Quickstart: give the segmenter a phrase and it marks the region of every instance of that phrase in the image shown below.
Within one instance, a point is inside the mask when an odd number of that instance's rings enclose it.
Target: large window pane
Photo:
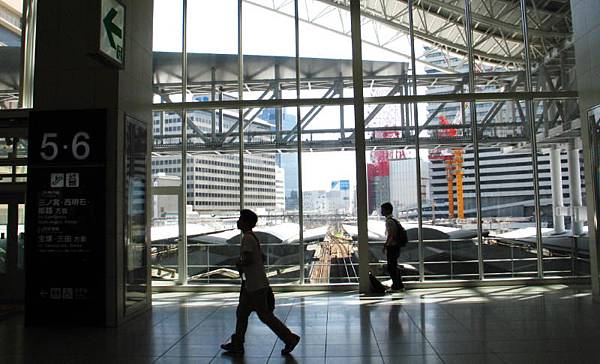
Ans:
[[[291,152],[286,153],[251,151],[247,148],[247,152],[244,156],[244,206],[256,212],[259,216],[259,222],[255,230],[260,240],[263,252],[266,256],[265,267],[268,276],[271,283],[298,283],[301,275],[300,265],[299,224],[297,202],[298,186],[297,153]]]
[[[2,66],[0,68],[0,109],[14,109],[19,107],[20,89],[20,83],[22,70],[21,65],[21,40],[23,32],[22,25],[23,1],[4,1],[0,3],[0,63]]]
[[[301,98],[335,98],[348,97],[352,95],[352,46],[350,24],[350,11],[345,7],[339,7],[333,4],[317,1],[306,1],[303,6],[299,6],[299,15],[300,19],[299,30],[301,94]]]
[[[414,2],[412,15],[414,24],[415,38],[415,55],[417,59],[416,67],[418,94],[454,94],[466,92],[468,85],[468,74],[469,70],[467,40],[464,22],[464,1],[459,1],[452,4],[452,9],[447,9],[441,5],[433,5]],[[408,19],[404,19],[405,24],[409,26]],[[455,15],[450,17],[448,11]]]
[[[155,284],[161,281],[173,281],[178,279],[178,257],[180,253],[178,247],[178,242],[181,237],[179,223],[179,204],[177,195],[159,195],[155,194],[152,198],[152,210],[153,212],[151,230],[151,268],[152,278]]]
[[[239,255],[239,232],[235,226],[240,206],[240,177],[239,136],[239,109],[220,109],[218,110],[190,110],[188,114],[187,205],[188,267],[189,283],[230,283],[240,278],[234,264]]]
[[[26,182],[27,178],[27,159],[27,140],[19,137],[5,137],[0,139],[0,160],[3,160],[5,165],[0,167],[0,183],[15,183]]]
[[[183,36],[182,32],[183,12],[183,0],[154,0],[153,25],[153,69],[154,103],[163,103],[180,102],[182,99],[182,58]]]
[[[586,186],[583,176],[583,159],[580,123],[578,119],[564,121],[561,115],[567,115],[568,102],[549,100],[534,103],[536,114],[538,157],[540,176],[541,204],[544,224],[543,235],[543,268],[545,276],[572,276],[589,274],[589,251],[587,235],[587,211],[585,205]],[[570,118],[576,117],[572,113]]]
[[[475,103],[479,138],[482,142],[487,143],[499,142],[504,143],[514,143],[525,142],[529,139],[528,135],[529,131],[529,123],[526,116],[526,106],[524,101],[512,101],[480,102]]]
[[[238,2],[234,0],[209,1],[201,0],[188,0],[187,19],[187,71],[188,94],[186,98],[188,102],[197,102],[239,99],[238,92],[239,59],[238,54]]]
[[[446,129],[440,129],[439,133],[448,133],[449,137],[437,135],[448,143],[428,148],[425,152],[429,161],[429,178],[431,189],[431,195],[430,202],[423,205],[424,224],[422,233],[423,237],[425,268],[425,279],[478,279],[478,257],[475,188],[474,177],[473,152],[471,147],[459,142],[449,143],[454,138],[462,138],[461,130]]]
[[[573,27],[574,23],[571,18],[571,2],[555,3],[557,2],[547,3],[542,0],[528,0],[527,5],[528,30],[530,35],[530,47],[534,90],[543,91],[562,91],[577,90],[575,63],[575,51],[573,42],[568,41],[573,38]]]
[[[383,280],[390,287],[391,281],[386,266],[387,258],[382,249],[386,238],[385,219],[380,213],[381,203],[390,202],[394,208],[393,216],[400,221],[402,225],[407,231],[409,242],[407,246],[401,249],[401,254],[398,261],[404,281],[417,280],[419,276],[418,231],[418,215],[417,162],[414,148],[407,149],[400,147],[387,146],[389,149],[378,147],[369,148],[367,154],[367,170],[368,212],[370,217],[368,222],[369,236],[370,271]],[[425,159],[421,159],[421,199],[425,205],[430,201],[429,172],[428,163]],[[387,134],[383,137],[391,143],[401,142],[391,134]]]
[[[429,200],[424,199],[422,208],[423,222],[422,236],[423,240],[424,280],[469,279],[478,279],[478,252],[474,174],[472,159],[468,161],[466,157],[472,151],[471,144],[473,139],[470,115],[467,102],[431,102],[419,105],[419,121],[420,129],[419,136],[422,158],[429,162],[427,171],[422,167],[422,177],[429,177],[428,182],[430,193]],[[428,92],[437,92],[433,87]]]
[[[507,92],[524,91],[525,83],[525,46],[521,20],[521,9],[518,3],[508,7],[499,2],[480,2],[471,1],[471,25],[473,29],[473,36],[472,45],[474,57],[474,70],[475,88],[469,92]],[[544,43],[543,37],[530,37],[530,44],[540,45]],[[481,20],[486,21],[484,25]]]
[[[531,148],[528,143],[519,148],[516,144],[482,144],[479,151],[480,165],[482,220],[484,233],[483,256],[485,278],[530,277],[537,277],[537,258],[536,227],[533,170]],[[544,184],[548,173],[540,171],[540,185]],[[546,226],[544,219],[541,226]]]
[[[326,148],[333,149],[345,147],[352,147],[354,142],[354,111],[352,106],[323,106],[301,107],[301,113],[302,117],[301,121],[302,139],[304,148]],[[297,139],[294,135],[293,140]]]
[[[281,13],[290,11],[294,13],[294,2],[275,1],[271,4],[279,7],[277,12],[246,2],[242,6],[243,17],[242,30],[244,73],[244,99],[273,99],[296,98],[296,66],[295,57],[296,53],[295,26],[294,18]]]
[[[356,222],[355,155],[353,151],[337,152],[321,152],[314,150],[302,153],[302,176],[304,219],[303,232],[306,251],[305,282],[316,284],[343,283],[358,282],[358,250]]]
[[[188,255],[189,278],[191,282],[231,282],[231,278],[238,278],[235,262],[239,255],[239,238],[235,223],[239,214],[240,196],[239,170],[240,166],[238,153],[230,151],[226,153],[214,152],[191,153],[188,157],[188,186],[187,190],[188,200],[187,215]]]

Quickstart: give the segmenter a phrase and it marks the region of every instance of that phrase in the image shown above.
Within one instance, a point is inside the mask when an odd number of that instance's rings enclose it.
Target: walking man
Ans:
[[[387,270],[393,282],[391,288],[392,291],[399,291],[404,290],[404,285],[402,281],[401,272],[397,266],[397,261],[400,255],[400,250],[402,242],[401,229],[403,229],[398,221],[392,217],[393,211],[393,207],[391,203],[387,202],[381,205],[381,213],[386,219],[386,240],[383,247],[383,251],[387,257]]]
[[[285,343],[285,347],[280,351],[282,355],[290,354],[299,342],[300,337],[291,332],[273,313],[274,307],[274,298],[264,268],[264,257],[261,250],[259,241],[252,230],[256,225],[258,218],[253,211],[245,209],[240,212],[240,216],[237,222],[237,226],[242,232],[240,255],[237,265],[242,278],[242,282],[236,314],[237,318],[235,332],[231,337],[231,342],[221,345],[222,349],[228,352],[239,354],[244,353],[244,339],[248,324],[249,315],[255,310],[261,322],[265,324]]]

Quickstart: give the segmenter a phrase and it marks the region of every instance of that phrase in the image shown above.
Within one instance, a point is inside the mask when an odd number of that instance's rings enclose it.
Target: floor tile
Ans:
[[[329,356],[326,360],[326,364],[384,364],[383,358],[380,356],[364,356],[362,357],[336,357],[330,358]]]
[[[488,354],[440,354],[442,359],[445,364],[503,364],[504,362],[500,357],[495,354],[490,353]]]
[[[229,355],[225,354],[223,355],[218,355],[209,363],[214,364],[266,364],[269,359],[268,357],[249,357],[245,355],[243,356]]]
[[[443,364],[443,361],[436,355],[414,355],[410,356],[383,356],[383,361],[384,359],[385,364]]]
[[[376,356],[381,355],[377,344],[362,345],[332,344],[328,344],[326,348],[326,355],[328,358],[333,357],[365,357]]]
[[[430,343],[424,342],[420,342],[418,343],[380,343],[379,348],[382,356],[408,356],[417,355],[419,356],[436,354],[433,348]]]
[[[21,313],[0,322],[0,364],[40,363],[83,364],[125,363],[130,364],[163,363],[276,363],[281,364],[424,363],[598,363],[598,343],[600,339],[600,309],[591,299],[573,300],[573,296],[579,292],[589,293],[589,288],[558,285],[550,287],[482,287],[476,291],[471,289],[437,289],[415,290],[404,296],[401,305],[388,298],[363,298],[355,293],[334,292],[316,294],[312,292],[279,294],[277,313],[302,339],[291,356],[281,356],[280,351],[285,345],[253,314],[250,319],[243,356],[224,355],[219,345],[229,340],[235,328],[236,293],[186,293],[156,294],[152,311],[133,320],[119,328],[51,327],[25,327]],[[464,299],[474,296],[487,299],[475,302]],[[526,294],[536,295],[536,299],[520,300]]]
[[[463,341],[459,342],[437,342],[431,344],[436,352],[440,355],[449,354],[484,354],[490,352],[490,349],[486,346],[484,342],[480,341]]]

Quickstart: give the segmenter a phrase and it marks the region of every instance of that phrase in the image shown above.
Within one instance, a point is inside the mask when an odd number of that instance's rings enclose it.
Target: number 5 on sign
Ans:
[[[53,160],[57,157],[58,153],[58,145],[54,142],[48,140],[51,138],[56,138],[58,134],[54,133],[44,133],[43,138],[41,144],[41,148],[40,156],[45,160],[49,161]],[[46,148],[50,148],[49,154],[46,153]]]

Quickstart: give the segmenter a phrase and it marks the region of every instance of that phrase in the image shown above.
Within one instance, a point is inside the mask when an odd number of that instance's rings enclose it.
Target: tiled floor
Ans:
[[[592,303],[589,288],[558,286],[536,287],[492,287],[486,288],[413,290],[406,293],[374,297],[361,297],[355,293],[335,293],[313,292],[277,294],[277,315],[303,338],[291,357],[282,357],[279,352],[283,345],[253,314],[246,340],[246,352],[243,357],[227,356],[218,347],[233,333],[237,296],[231,293],[173,294],[155,294],[152,313],[118,329],[64,328],[24,328],[22,316],[16,316],[0,322],[0,363],[259,363],[338,363],[342,364],[397,363],[600,363],[600,305]]]

